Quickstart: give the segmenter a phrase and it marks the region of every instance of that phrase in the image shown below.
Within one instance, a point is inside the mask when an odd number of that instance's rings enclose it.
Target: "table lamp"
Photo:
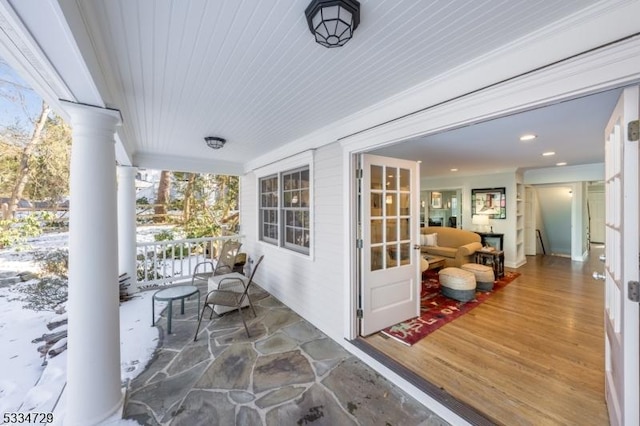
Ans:
[[[480,232],[486,232],[487,228],[489,224],[489,217],[486,215],[473,215],[472,218],[472,223],[478,227],[476,228],[480,228]]]

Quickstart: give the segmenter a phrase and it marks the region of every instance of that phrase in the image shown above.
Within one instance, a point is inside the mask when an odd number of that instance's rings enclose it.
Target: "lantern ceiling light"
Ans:
[[[358,27],[360,20],[359,12],[360,6],[359,2],[355,0],[313,0],[306,9],[305,12],[310,31],[314,35],[316,42],[328,48],[343,46],[351,39],[356,28]]]
[[[204,138],[206,143],[210,148],[215,149],[219,149],[223,147],[227,141],[223,138],[209,136]]]

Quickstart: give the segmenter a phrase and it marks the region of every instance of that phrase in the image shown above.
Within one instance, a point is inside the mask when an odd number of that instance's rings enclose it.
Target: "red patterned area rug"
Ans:
[[[516,272],[505,272],[505,277],[495,281],[493,290],[489,292],[477,292],[474,300],[467,302],[460,302],[443,296],[440,291],[440,285],[437,272],[433,271],[426,271],[423,276],[421,296],[421,316],[395,325],[382,330],[382,333],[410,346],[414,344],[435,330],[475,308],[486,300],[496,291],[500,290],[521,275]]]

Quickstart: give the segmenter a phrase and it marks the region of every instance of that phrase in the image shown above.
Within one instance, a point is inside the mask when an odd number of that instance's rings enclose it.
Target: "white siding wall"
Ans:
[[[242,250],[254,258],[264,253],[265,258],[255,279],[258,284],[289,307],[334,339],[341,339],[344,335],[344,320],[345,286],[343,268],[346,251],[343,245],[344,226],[343,222],[342,151],[340,145],[336,143],[318,149],[315,153],[312,166],[313,174],[313,199],[312,258],[258,240],[258,211],[257,174],[252,172],[244,175],[241,180],[241,216],[242,232],[246,237]],[[288,168],[287,161],[283,159],[281,172]],[[270,169],[278,169],[278,164],[270,165]]]

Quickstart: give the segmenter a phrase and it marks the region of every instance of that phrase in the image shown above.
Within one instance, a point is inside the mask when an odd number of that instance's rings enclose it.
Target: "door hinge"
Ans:
[[[628,284],[628,299],[631,301],[636,302],[640,302],[640,282],[636,281],[629,281]]]
[[[358,249],[362,249],[363,247],[363,240],[361,239],[357,239],[356,244],[356,248]]]
[[[356,316],[358,319],[362,319],[363,317],[363,310],[361,309],[357,309]]]
[[[362,179],[363,177],[363,168],[362,170],[361,168],[356,170],[356,179]]]
[[[636,120],[634,121],[630,121],[628,124],[628,140],[631,141],[638,141],[640,138],[640,120]]]

